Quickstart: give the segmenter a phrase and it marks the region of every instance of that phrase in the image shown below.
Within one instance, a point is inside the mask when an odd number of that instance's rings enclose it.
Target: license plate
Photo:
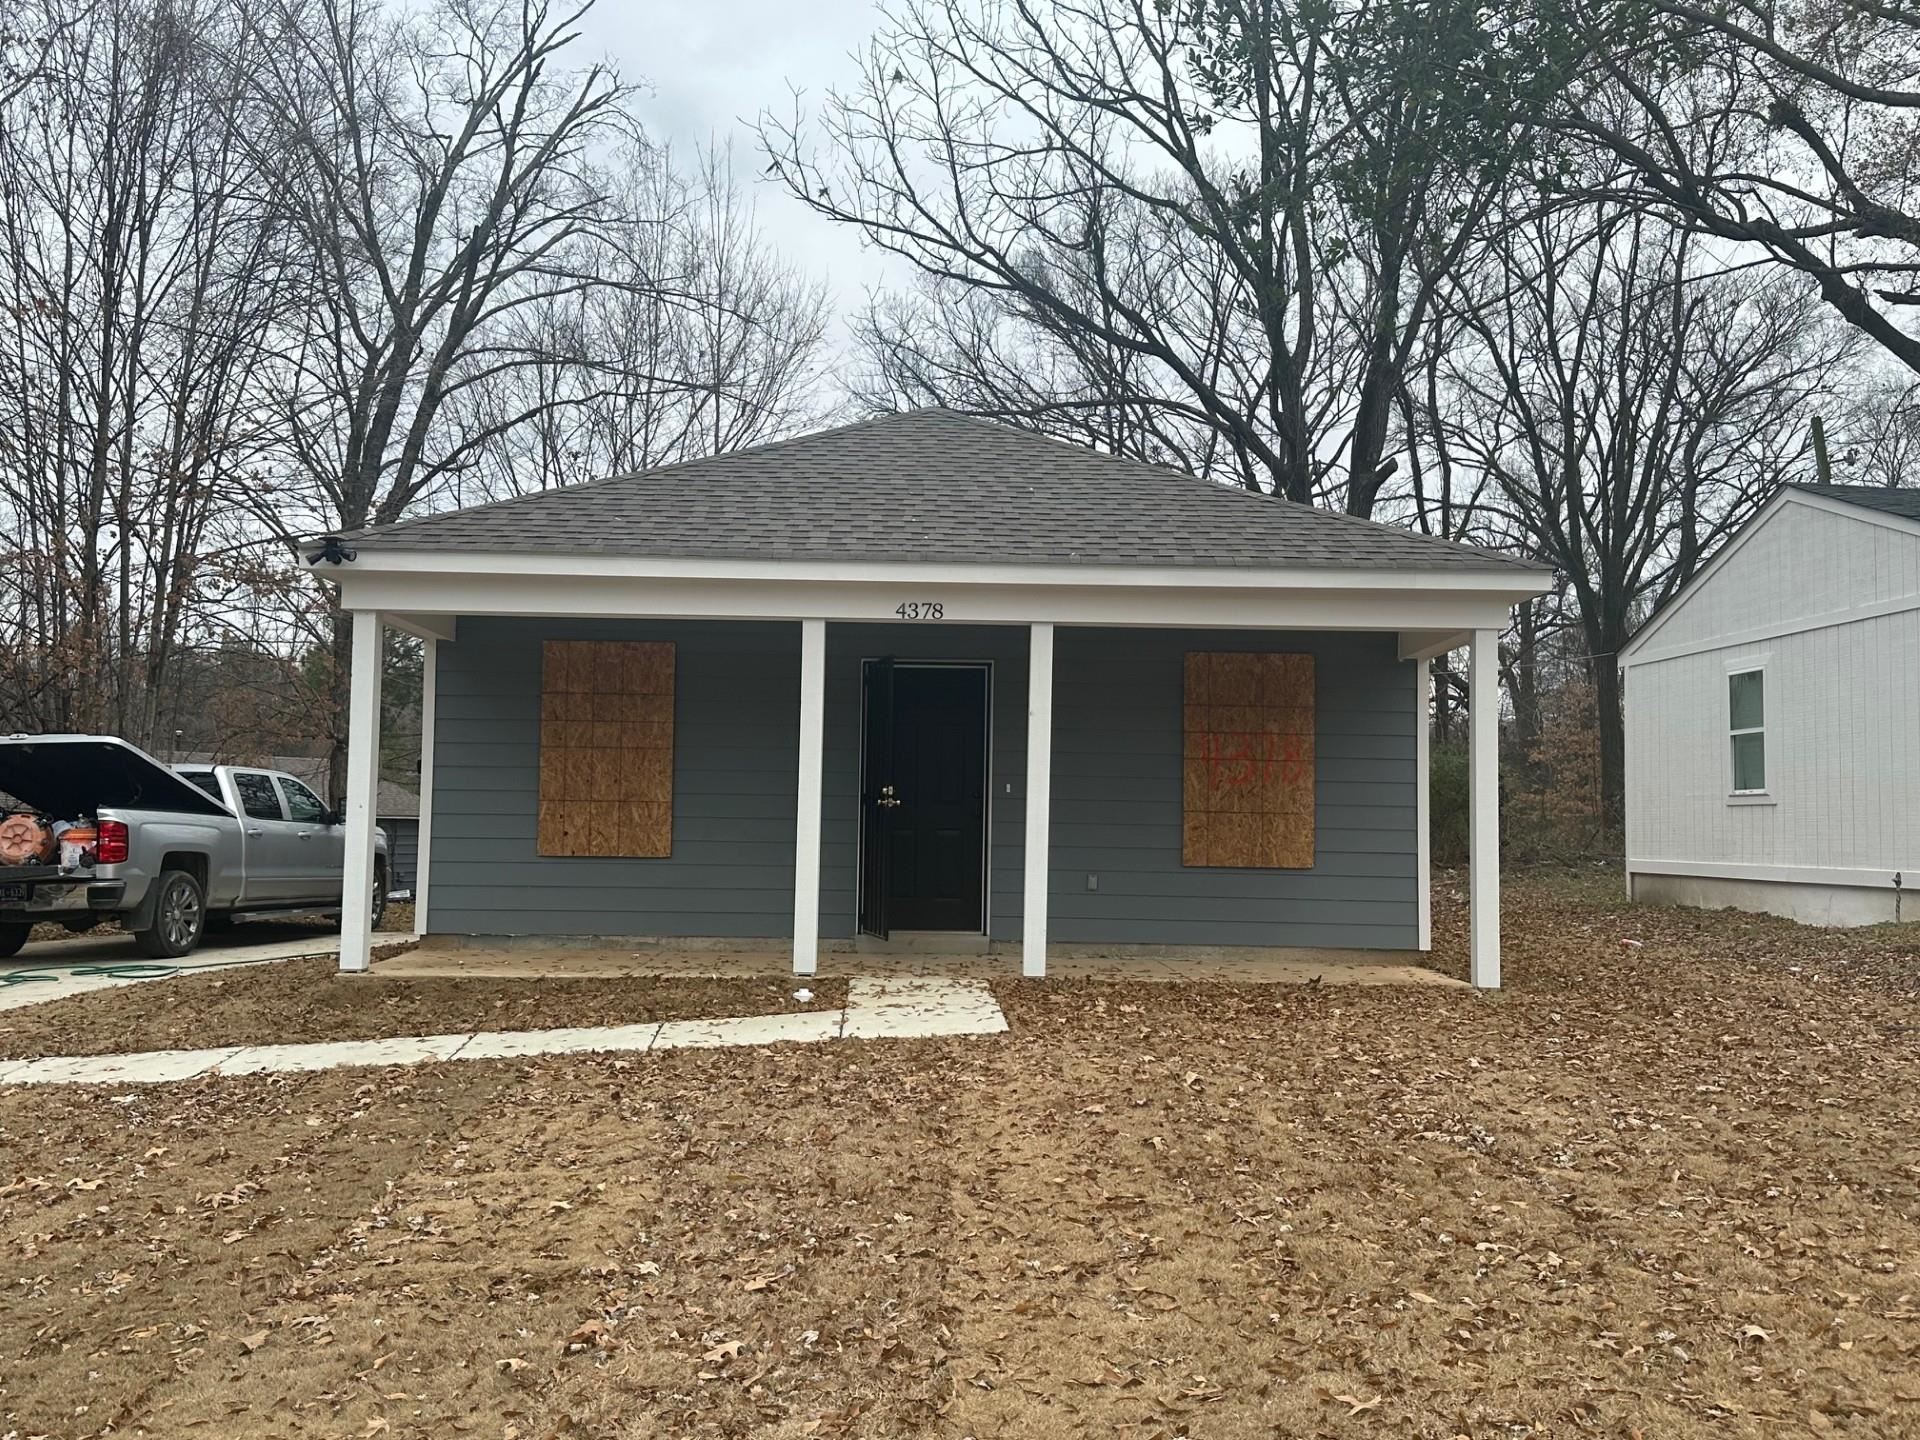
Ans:
[[[23,884],[0,884],[0,905],[15,904],[24,904],[27,897],[27,887]]]

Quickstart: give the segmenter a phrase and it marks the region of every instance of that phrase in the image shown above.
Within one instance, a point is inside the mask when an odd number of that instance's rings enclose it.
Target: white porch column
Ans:
[[[1027,775],[1024,866],[1022,974],[1027,977],[1043,977],[1046,972],[1050,838],[1051,753],[1053,733],[1054,624],[1039,621],[1030,627],[1030,669],[1028,690]]]
[[[370,967],[371,914],[379,758],[384,618],[379,611],[353,610],[348,730],[348,751],[344,869],[339,967],[342,973],[366,972]]]
[[[420,773],[418,787],[416,870],[414,882],[414,932],[416,939],[427,934],[431,838],[433,818],[437,676],[437,638],[427,637],[423,639],[423,667],[421,701]]]
[[[1417,946],[1422,953],[1431,951],[1431,869],[1430,798],[1432,662],[1429,657],[1415,660],[1417,671],[1416,698],[1416,778],[1417,918]]]
[[[1477,628],[1473,633],[1469,665],[1470,777],[1470,980],[1478,988],[1500,987],[1500,895],[1498,793],[1498,735],[1499,697],[1497,673],[1498,630]]]
[[[811,619],[801,621],[801,653],[798,786],[794,907],[793,974],[803,976],[816,973],[819,930],[819,897],[825,678],[825,620]]]

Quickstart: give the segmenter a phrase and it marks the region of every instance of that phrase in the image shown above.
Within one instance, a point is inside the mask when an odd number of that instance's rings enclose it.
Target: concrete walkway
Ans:
[[[851,979],[845,1009],[629,1025],[403,1037],[375,1040],[253,1046],[0,1061],[0,1084],[153,1084],[216,1076],[303,1072],[337,1068],[597,1053],[633,1053],[669,1049],[815,1042],[842,1039],[894,1039],[1003,1033],[1007,1028],[1006,1017],[983,981],[917,977]]]

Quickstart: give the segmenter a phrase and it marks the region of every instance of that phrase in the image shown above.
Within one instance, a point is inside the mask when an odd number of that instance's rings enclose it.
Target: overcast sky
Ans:
[[[686,148],[709,138],[734,139],[737,166],[756,205],[762,229],[786,256],[830,283],[841,316],[859,304],[866,288],[888,274],[877,257],[864,252],[856,233],[821,219],[773,182],[762,183],[752,127],[761,110],[789,111],[794,87],[803,91],[811,113],[830,86],[848,87],[856,73],[851,54],[861,49],[880,22],[872,0],[600,0],[582,25],[586,50],[605,53],[626,79],[649,88],[638,107],[652,134]]]

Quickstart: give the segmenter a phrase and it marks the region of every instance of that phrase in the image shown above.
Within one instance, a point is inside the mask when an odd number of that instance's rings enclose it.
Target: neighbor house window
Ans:
[[[1735,794],[1761,793],[1766,791],[1765,716],[1764,670],[1756,669],[1729,673],[1728,678],[1729,729],[1731,753],[1732,789]]]

